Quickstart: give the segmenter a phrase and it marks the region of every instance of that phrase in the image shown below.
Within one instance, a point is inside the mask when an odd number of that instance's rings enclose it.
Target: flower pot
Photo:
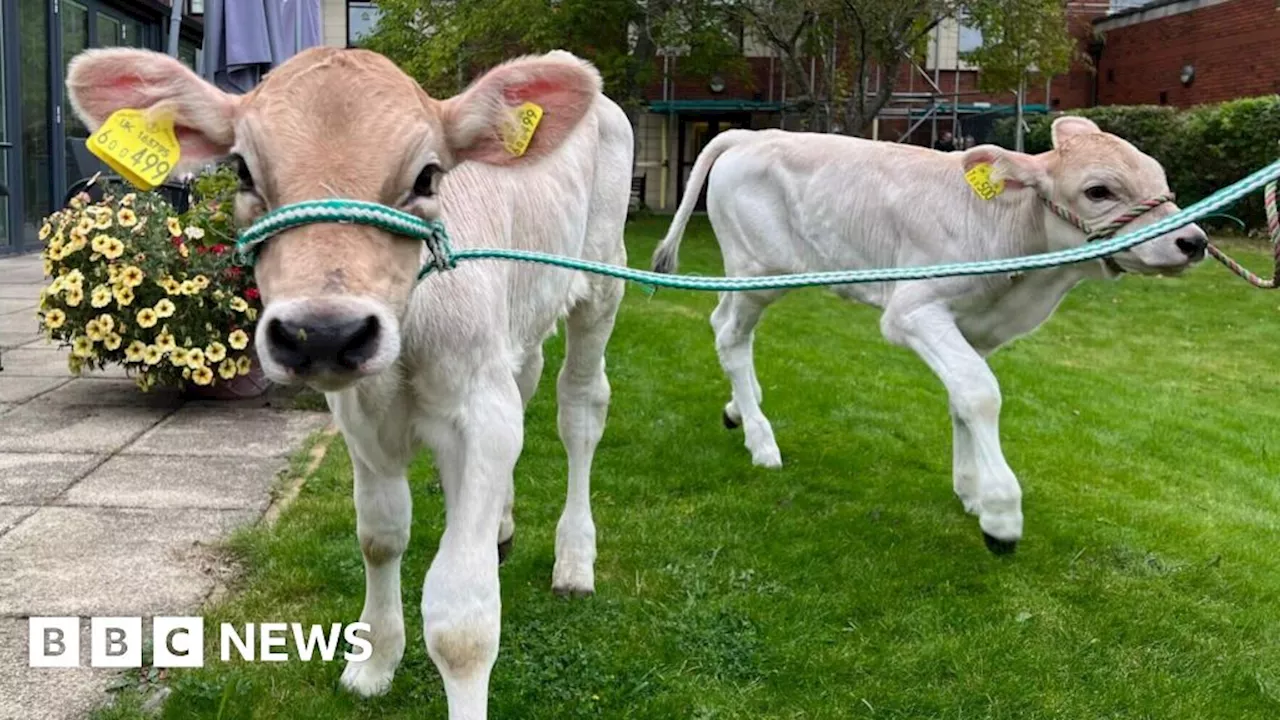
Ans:
[[[191,399],[214,400],[240,400],[258,397],[266,393],[271,385],[256,358],[256,354],[250,347],[250,354],[253,359],[252,367],[248,375],[239,375],[227,381],[217,376],[213,384],[202,386],[188,380],[183,384],[183,395]]]

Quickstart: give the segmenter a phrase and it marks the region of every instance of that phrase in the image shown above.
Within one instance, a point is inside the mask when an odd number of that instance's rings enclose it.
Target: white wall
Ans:
[[[323,43],[328,46],[341,47],[347,47],[347,9],[346,0],[321,0],[322,24]]]

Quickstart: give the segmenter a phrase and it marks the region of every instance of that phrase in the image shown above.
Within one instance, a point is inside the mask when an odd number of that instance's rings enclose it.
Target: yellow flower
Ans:
[[[199,289],[193,281],[187,280],[189,281],[183,281],[180,286],[182,294],[189,295],[194,295],[198,293]]]
[[[248,304],[243,298],[235,297],[230,302],[230,307],[235,311],[243,313],[248,310]]]
[[[112,298],[111,289],[104,285],[98,285],[93,290],[91,296],[91,305],[95,308],[102,308],[109,304]]]
[[[73,341],[73,355],[78,358],[87,358],[93,356],[93,342],[90,338],[83,336],[77,336]]]
[[[221,300],[227,295],[223,291],[219,289],[214,289],[213,296],[215,300]]]
[[[198,290],[203,290],[209,286],[210,282],[208,277],[200,273],[199,275],[195,276],[192,281]]]
[[[112,223],[112,216],[109,210],[104,208],[98,214],[97,220],[94,224],[95,229],[107,229],[111,227]]]
[[[80,270],[74,269],[66,274],[66,282],[67,282],[75,286],[79,286],[83,283],[84,277]]]
[[[47,222],[45,222],[40,229],[38,235],[39,240],[43,241],[47,239],[52,232],[52,226]]]
[[[85,327],[86,334],[91,341],[100,341],[105,337],[105,333],[96,319],[88,322]]]
[[[112,332],[115,328],[115,322],[113,317],[108,314],[102,314],[98,316],[97,321],[104,333]]]
[[[113,292],[114,296],[117,302],[120,307],[127,307],[134,301],[134,291],[128,287],[121,287],[117,286]]]
[[[127,208],[122,208],[117,215],[117,221],[122,227],[129,228],[137,224],[137,216],[133,211]]]
[[[118,349],[122,343],[123,339],[121,335],[113,332],[110,332],[106,337],[103,343],[105,348],[110,351],[114,351]]]
[[[155,345],[148,345],[143,351],[142,358],[146,365],[155,365],[163,358],[164,352],[163,350]]]
[[[73,230],[70,236],[70,243],[64,253],[65,256],[84,248],[88,243],[87,235]]]
[[[247,319],[251,322],[255,322],[258,316],[258,312],[256,308],[250,308],[247,310],[246,315]]]
[[[211,362],[216,363],[222,361],[226,356],[226,347],[219,342],[214,341],[205,348],[205,357]]]
[[[68,356],[68,367],[71,373],[76,375],[80,375],[84,362],[81,358],[73,354]]]
[[[228,337],[228,343],[230,347],[236,350],[242,350],[246,348],[249,340],[248,335],[242,330],[234,330]]]
[[[46,259],[43,264],[43,270],[45,276],[51,276],[53,273],[53,263],[50,259]]]
[[[156,311],[150,308],[145,308],[137,313],[136,317],[138,325],[143,328],[150,328],[155,326],[157,322],[157,315]]]
[[[135,363],[142,361],[145,357],[148,346],[140,340],[134,340],[125,350],[126,361]]]
[[[194,226],[190,226],[185,229],[185,235],[192,240],[198,240],[203,239],[205,233],[203,229]]]
[[[192,372],[190,368],[184,368],[182,372],[182,377],[185,379],[190,379]]]
[[[60,246],[48,246],[45,251],[45,257],[50,260],[55,261],[63,259],[64,255]]]
[[[135,193],[128,193],[121,198],[120,204],[125,207],[132,207],[135,201],[136,197]]]
[[[193,368],[205,366],[205,358],[203,350],[198,348],[193,348],[188,350],[187,351],[187,365]]]
[[[201,366],[192,370],[191,378],[196,384],[201,386],[208,385],[213,381],[214,375],[212,370],[205,366]]]
[[[113,260],[120,257],[124,253],[125,247],[122,241],[112,238],[102,252],[105,257]]]
[[[171,277],[169,277],[160,282],[161,285],[169,295],[176,295],[181,293],[181,284]]]
[[[183,348],[175,348],[170,353],[170,360],[173,365],[177,367],[184,367],[187,363],[187,350]]]
[[[150,374],[144,372],[136,377],[135,381],[140,390],[147,393],[155,383],[154,377]]]
[[[154,307],[157,317],[162,318],[172,317],[176,309],[174,303],[166,298],[156,303],[155,307]]]
[[[240,356],[237,360],[237,369],[240,375],[248,375],[253,367],[250,358],[247,356]]]
[[[222,360],[218,367],[218,375],[225,380],[229,380],[233,378],[237,375],[237,367],[236,362],[229,358]]]
[[[178,246],[179,255],[184,258],[189,258],[189,251],[187,246],[184,242]]]
[[[94,229],[94,224],[93,220],[87,217],[81,217],[76,226],[75,230],[84,235],[87,235],[90,231]]]
[[[144,276],[143,271],[139,268],[135,266],[127,266],[119,272],[119,282],[129,287],[137,287],[143,282]]]
[[[103,252],[106,246],[112,239],[109,235],[100,234],[94,236],[90,244],[93,251],[99,253]]]
[[[64,299],[67,305],[71,307],[76,307],[80,305],[84,295],[82,289],[78,286],[73,286],[67,290]]]
[[[167,228],[171,236],[177,237],[182,235],[182,228],[178,219],[174,217],[169,217],[166,221]]]
[[[176,347],[175,337],[165,329],[158,335],[155,342],[162,352],[166,352],[174,350]]]
[[[44,324],[47,329],[56,329],[61,327],[66,321],[66,316],[64,311],[55,308],[47,312],[44,317]]]

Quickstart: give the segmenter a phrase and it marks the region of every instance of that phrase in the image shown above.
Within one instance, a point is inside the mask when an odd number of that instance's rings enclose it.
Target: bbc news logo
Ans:
[[[369,624],[361,623],[305,626],[299,623],[249,623],[239,626],[222,622],[218,632],[220,661],[229,662],[233,657],[252,662],[283,662],[291,660],[290,645],[298,660],[309,661],[316,657],[326,662],[333,661],[344,641],[351,647],[340,654],[347,661],[367,660],[373,650],[370,642],[356,633],[369,633]],[[143,666],[144,631],[142,617],[89,617],[90,666],[105,668],[134,668]],[[150,666],[161,668],[203,667],[205,658],[205,630],[203,618],[194,616],[172,617],[159,616],[152,619]],[[29,617],[29,666],[34,667],[80,667],[81,617]]]

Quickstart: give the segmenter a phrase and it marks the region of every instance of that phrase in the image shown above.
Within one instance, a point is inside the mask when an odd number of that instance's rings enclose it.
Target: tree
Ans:
[[[987,91],[1011,91],[1016,93],[1017,111],[1015,146],[1020,152],[1023,148],[1023,128],[1022,115],[1027,75],[1034,71],[1048,78],[1067,71],[1077,51],[1075,42],[1068,31],[1064,4],[1059,0],[966,0],[966,24],[982,32],[983,42],[979,48],[966,54],[966,59],[978,65],[980,86]]]
[[[381,19],[363,45],[389,57],[434,95],[447,97],[462,90],[475,74],[517,54],[563,49],[591,59],[601,73],[606,94],[622,105],[634,122],[642,105],[643,91],[655,71],[657,52],[661,47],[684,46],[688,51],[681,64],[692,72],[743,62],[735,40],[726,31],[726,15],[720,2],[712,0],[435,0],[380,0]]]

